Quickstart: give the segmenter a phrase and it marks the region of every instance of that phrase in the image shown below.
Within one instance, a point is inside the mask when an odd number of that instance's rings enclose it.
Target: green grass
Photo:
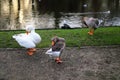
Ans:
[[[96,30],[94,35],[92,36],[90,36],[86,33],[90,30],[88,28],[76,29],[62,29],[46,30],[36,30],[36,32],[40,34],[42,39],[41,43],[38,46],[37,44],[37,48],[41,48],[48,47],[51,45],[51,39],[53,36],[57,36],[65,38],[66,42],[66,46],[69,47],[74,47],[89,46],[97,46],[112,45],[120,45],[120,27],[101,27]],[[17,31],[19,30],[15,31],[0,31],[0,48],[21,48],[18,44],[12,37],[12,35],[20,33],[22,33],[25,31],[21,30]]]

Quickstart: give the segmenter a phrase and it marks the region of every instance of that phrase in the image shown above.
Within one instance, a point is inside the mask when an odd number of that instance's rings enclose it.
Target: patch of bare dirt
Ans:
[[[40,49],[38,48],[36,53],[32,56],[28,56],[26,53],[26,49],[22,48],[23,49],[15,49],[17,48],[12,49],[8,48],[0,49],[0,80],[120,80],[120,47],[119,45],[117,46],[94,46],[90,46],[78,48],[76,47],[66,47],[62,54],[62,58],[63,62],[62,64],[57,64],[52,60],[50,59],[48,55],[45,54],[45,53],[48,49],[49,48],[44,48]]]

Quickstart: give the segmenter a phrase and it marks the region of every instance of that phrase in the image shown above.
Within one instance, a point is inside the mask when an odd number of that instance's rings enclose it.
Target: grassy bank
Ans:
[[[120,27],[110,27],[102,28],[103,27],[99,28],[96,30],[94,35],[92,36],[90,36],[86,33],[90,30],[88,28],[78,29],[62,29],[46,30],[36,30],[36,32],[40,34],[42,38],[42,42],[38,45],[37,44],[37,48],[49,47],[51,43],[51,41],[50,41],[52,37],[57,35],[58,36],[65,38],[66,42],[66,46],[69,47],[74,47],[87,46],[96,45],[94,46],[105,45],[120,45]],[[20,33],[21,33],[25,32],[21,30],[22,31],[0,31],[0,48],[20,48],[20,47],[16,41],[12,38],[12,35]]]

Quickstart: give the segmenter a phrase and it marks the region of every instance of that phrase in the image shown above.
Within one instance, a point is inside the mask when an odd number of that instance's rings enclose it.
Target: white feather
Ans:
[[[40,43],[41,39],[40,35],[39,34],[35,32],[35,28],[31,25],[30,25],[26,27],[26,31],[27,31],[31,32],[27,35],[26,33],[16,34],[12,36],[18,43],[20,46],[27,48],[32,48],[36,47],[36,44]]]
[[[16,34],[18,35],[13,35],[13,38],[17,41],[20,46],[27,48],[32,48],[36,47],[36,46],[28,35],[24,34]]]
[[[51,49],[47,50],[45,54],[47,54],[51,57],[59,57],[59,56],[61,52],[59,51],[52,51],[52,48],[49,48]]]

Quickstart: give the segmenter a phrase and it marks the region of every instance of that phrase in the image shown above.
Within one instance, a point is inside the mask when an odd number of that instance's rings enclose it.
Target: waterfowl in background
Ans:
[[[62,53],[65,47],[65,39],[60,37],[55,36],[55,37],[52,38],[52,45],[50,49],[46,51],[46,55],[47,54],[54,59],[56,63],[62,63],[61,56]]]
[[[87,17],[83,17],[82,20],[83,24],[84,24],[89,28],[90,28],[89,32],[88,33],[89,35],[93,35],[95,30],[100,26],[103,21],[104,20],[97,19],[99,18]]]
[[[71,29],[70,25],[68,24],[66,20],[63,21],[63,26],[61,26],[61,29]]]
[[[28,55],[33,55],[36,50],[35,48],[38,43],[40,43],[41,39],[40,35],[39,34],[35,32],[35,28],[31,25],[28,25],[26,28],[26,33],[16,34],[12,36],[17,42],[20,46],[27,48],[28,51],[27,52]]]

